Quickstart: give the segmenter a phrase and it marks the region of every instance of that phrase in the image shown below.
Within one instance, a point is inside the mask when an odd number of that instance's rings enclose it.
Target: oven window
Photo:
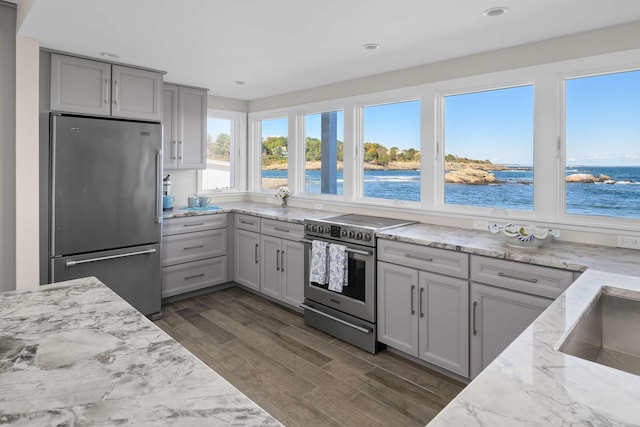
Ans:
[[[366,268],[365,270],[366,261],[349,256],[348,261],[348,286],[343,287],[342,293],[331,291],[329,291],[364,302],[365,302],[365,282]],[[311,282],[312,285],[318,287],[329,290],[328,285]]]

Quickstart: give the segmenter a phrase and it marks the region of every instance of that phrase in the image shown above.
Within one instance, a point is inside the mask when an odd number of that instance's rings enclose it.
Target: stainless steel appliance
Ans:
[[[162,168],[162,127],[159,123],[137,122],[53,114],[50,119],[50,147],[51,165],[50,188],[50,279],[55,282],[94,275],[145,315],[161,312],[161,281],[160,248],[162,212],[161,202]]]
[[[372,353],[376,352],[382,345],[377,342],[376,317],[376,249],[375,232],[384,229],[409,224],[413,221],[384,218],[353,214],[348,214],[317,220],[305,220],[305,237],[302,241],[305,245],[304,267],[305,271],[304,296],[305,300],[303,305],[305,324],[316,328]],[[340,293],[329,290],[327,285],[309,281],[313,240],[319,240],[329,243],[341,244],[347,246],[348,262],[348,284]]]

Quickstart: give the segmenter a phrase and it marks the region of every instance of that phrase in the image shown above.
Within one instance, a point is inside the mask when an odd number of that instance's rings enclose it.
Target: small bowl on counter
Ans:
[[[504,224],[506,225],[492,224],[489,229],[492,234],[497,234],[509,247],[529,249],[537,248],[554,239],[560,236],[559,230],[551,229],[529,225]]]

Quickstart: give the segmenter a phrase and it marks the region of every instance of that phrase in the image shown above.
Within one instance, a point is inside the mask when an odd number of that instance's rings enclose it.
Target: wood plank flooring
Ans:
[[[233,385],[287,426],[424,426],[451,400],[461,391],[464,385],[386,350],[374,355],[370,354],[305,325],[301,315],[239,287],[233,287],[167,304],[163,307],[164,317],[155,323]]]

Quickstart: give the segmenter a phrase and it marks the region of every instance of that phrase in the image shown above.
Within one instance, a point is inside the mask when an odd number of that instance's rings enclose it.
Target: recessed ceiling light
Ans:
[[[484,11],[483,14],[486,17],[495,17],[503,15],[507,13],[509,8],[505,7],[494,7]]]
[[[375,50],[380,48],[381,46],[380,44],[374,43],[365,43],[367,44],[363,44],[362,47],[367,50]]]
[[[243,81],[238,80],[231,82],[235,85],[243,85],[246,83]]]
[[[106,58],[116,59],[119,58],[119,55],[113,53],[105,52],[100,52],[100,55]]]

